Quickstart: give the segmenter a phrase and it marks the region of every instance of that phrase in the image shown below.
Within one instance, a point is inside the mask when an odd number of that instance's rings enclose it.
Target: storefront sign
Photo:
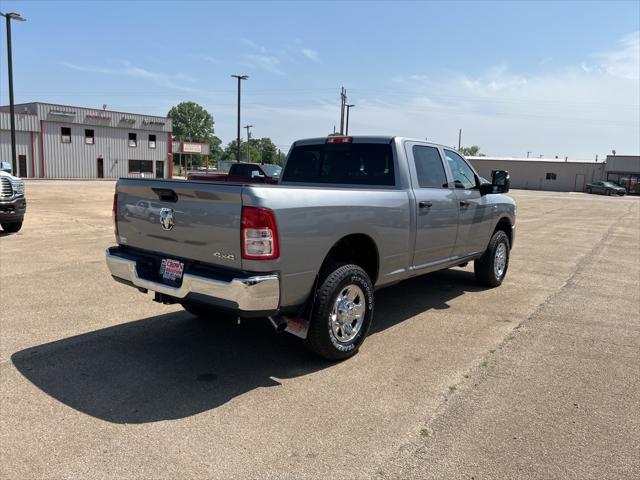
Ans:
[[[182,153],[194,153],[201,154],[203,145],[201,143],[183,142],[182,145]]]
[[[135,119],[126,117],[121,117],[120,122],[123,123],[133,124],[137,121]]]
[[[52,115],[68,117],[74,117],[76,116],[76,112],[69,111],[55,110],[50,110],[48,113]]]
[[[87,114],[85,117],[85,119],[89,120],[98,121],[110,121],[112,117],[103,115],[97,115]]]
[[[142,123],[147,126],[164,126],[165,124],[165,122],[154,120],[148,120],[144,119]]]

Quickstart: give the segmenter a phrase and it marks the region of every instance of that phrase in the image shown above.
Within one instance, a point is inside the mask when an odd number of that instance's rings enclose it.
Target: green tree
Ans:
[[[170,109],[167,116],[172,119],[173,127],[173,135],[178,140],[190,140],[204,142],[209,142],[214,135],[214,120],[212,115],[200,105],[194,102],[189,101],[182,102]]]
[[[265,137],[260,140],[260,144],[261,162],[266,164],[270,164],[277,163],[277,149],[274,143],[273,143],[269,137]]]
[[[476,145],[472,145],[474,146],[466,147],[462,147],[460,151],[463,155],[468,156],[485,156],[484,154],[480,153],[480,147]]]
[[[210,159],[216,162],[222,159],[224,154],[224,151],[221,145],[222,141],[219,137],[213,136],[208,140],[209,148],[209,155]]]

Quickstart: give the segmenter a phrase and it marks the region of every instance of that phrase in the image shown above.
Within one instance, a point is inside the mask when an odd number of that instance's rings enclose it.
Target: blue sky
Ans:
[[[99,107],[105,102],[110,109],[162,115],[181,100],[195,100],[215,115],[216,132],[226,143],[235,136],[235,82],[229,75],[242,72],[252,77],[243,84],[243,124],[255,124],[253,136],[269,136],[285,151],[295,138],[328,134],[339,121],[339,87],[346,86],[353,109],[350,129],[352,134],[392,134],[413,136],[451,145],[457,144],[458,129],[463,128],[463,145],[477,144],[488,154],[511,156],[537,155],[582,158],[602,157],[615,148],[619,153],[640,154],[640,2],[231,2],[114,1],[110,2],[1,1],[1,11],[18,11],[29,21],[13,25],[15,94],[17,102],[40,101]],[[2,28],[0,103],[7,104],[5,40]]]

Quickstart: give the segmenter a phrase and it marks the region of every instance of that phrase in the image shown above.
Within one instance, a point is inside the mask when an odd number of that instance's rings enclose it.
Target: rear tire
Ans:
[[[310,322],[306,344],[309,349],[318,355],[328,360],[342,360],[355,355],[366,337],[372,321],[374,309],[374,294],[373,285],[367,273],[360,267],[354,264],[332,263],[324,269],[317,289],[315,293],[315,302]]]
[[[1,224],[3,230],[7,233],[17,233],[22,227],[23,222],[16,222],[12,223],[7,223]]]
[[[588,188],[587,187],[586,191],[588,194],[592,194],[592,189]]]
[[[492,288],[501,285],[507,273],[509,263],[510,245],[509,239],[504,231],[499,230],[494,233],[484,254],[474,262],[474,272],[476,280],[481,284]]]

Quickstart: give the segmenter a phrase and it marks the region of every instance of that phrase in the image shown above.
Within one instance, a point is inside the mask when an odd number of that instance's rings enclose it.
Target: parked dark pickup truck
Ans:
[[[220,174],[192,173],[188,175],[188,180],[201,181],[229,182],[250,183],[256,183],[277,184],[282,169],[280,166],[268,164],[246,163],[232,163],[228,174]]]
[[[204,318],[216,318],[215,308],[229,310],[241,317],[269,317],[274,327],[304,338],[311,350],[328,359],[344,359],[354,354],[365,339],[373,319],[375,290],[421,274],[474,262],[476,279],[485,286],[498,287],[507,275],[510,251],[515,239],[516,206],[514,200],[503,194],[509,190],[509,177],[506,171],[494,171],[491,183],[482,181],[470,164],[453,149],[406,137],[319,137],[295,142],[288,156],[278,185],[127,178],[118,180],[114,205],[117,246],[107,249],[106,260],[113,278],[142,292],[153,292],[156,302],[181,304],[187,311]],[[141,201],[157,203],[161,208],[156,218],[126,214]]]

